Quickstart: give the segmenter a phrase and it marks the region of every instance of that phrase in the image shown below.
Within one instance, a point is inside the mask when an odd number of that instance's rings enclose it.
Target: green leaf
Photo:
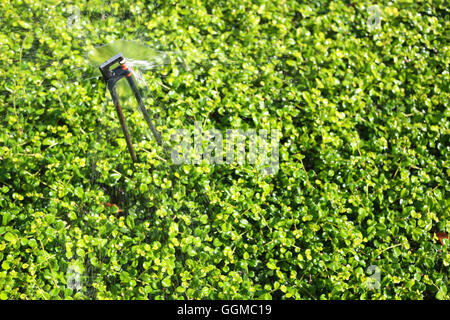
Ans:
[[[172,277],[168,276],[164,278],[161,282],[164,287],[168,288],[170,287],[172,283],[171,282],[171,278]]]

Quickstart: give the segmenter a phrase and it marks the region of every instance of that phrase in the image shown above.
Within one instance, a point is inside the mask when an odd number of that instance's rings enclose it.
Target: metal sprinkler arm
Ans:
[[[156,129],[152,122],[148,113],[146,109],[143,101],[133,76],[126,76],[128,82],[134,94],[137,101],[138,101],[139,107],[142,112],[147,123],[152,132],[152,133],[156,140],[161,147],[162,143],[161,138],[159,133]],[[130,71],[130,75],[132,74]]]
[[[131,157],[134,163],[138,162],[138,160],[133,147],[130,136],[119,100],[115,87],[117,82],[125,76],[133,92],[146,121],[159,145],[162,145],[160,136],[153,124],[145,107],[137,86],[132,75],[132,73],[125,64],[126,61],[121,53],[119,53],[114,56],[102,64],[99,68],[107,85],[114,103],[121,125]],[[110,67],[119,62],[119,66],[111,70]]]

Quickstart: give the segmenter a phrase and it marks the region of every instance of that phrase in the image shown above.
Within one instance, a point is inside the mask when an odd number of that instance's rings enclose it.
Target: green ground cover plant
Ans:
[[[99,0],[68,3],[56,1],[0,0],[0,299],[449,299],[449,241],[438,241],[435,232],[450,232],[449,170],[449,11],[447,1],[377,2],[379,11],[370,10],[371,2],[358,1],[226,0],[134,1],[108,2]],[[114,108],[96,71],[86,57],[86,49],[119,40],[137,41],[157,50],[184,54],[183,64],[170,64],[145,75],[150,95],[145,98],[159,129],[166,137],[172,128],[191,128],[195,121],[201,121],[205,129],[280,129],[279,170],[274,175],[263,175],[253,165],[175,165],[162,158],[163,150],[148,136],[139,111],[125,107],[140,162],[133,167]]]

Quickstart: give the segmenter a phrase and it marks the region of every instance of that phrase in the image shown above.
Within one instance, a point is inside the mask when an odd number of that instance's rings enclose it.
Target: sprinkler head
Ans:
[[[112,57],[102,64],[101,64],[99,68],[104,78],[105,82],[107,82],[112,76],[112,71],[110,70],[111,66],[117,63],[122,64],[126,61],[125,60],[121,52]]]
[[[121,52],[112,57],[102,64],[101,64],[99,68],[103,76],[104,80],[107,84],[109,88],[113,87],[121,78],[126,77],[131,77],[132,74],[130,70],[126,67],[125,63],[126,61]],[[111,67],[118,63],[119,66],[111,70]]]

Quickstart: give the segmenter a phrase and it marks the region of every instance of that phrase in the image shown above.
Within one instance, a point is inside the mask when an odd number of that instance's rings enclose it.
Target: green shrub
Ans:
[[[377,29],[369,26],[371,3],[315,0],[302,5],[294,1],[237,0],[217,1],[183,0],[173,4],[166,1],[128,1],[112,5],[102,1],[76,2],[81,17],[74,19],[75,7],[54,1],[0,1],[0,121],[0,299],[430,299],[449,299],[449,246],[440,244],[432,234],[436,231],[449,232],[449,48],[447,38],[449,11],[445,1],[417,1],[411,4],[379,3],[381,21]],[[253,165],[175,165],[161,160],[162,150],[147,134],[142,116],[129,106],[125,110],[141,162],[133,167],[112,105],[97,74],[86,58],[88,48],[121,39],[138,40],[155,49],[180,54],[186,61],[146,74],[151,114],[159,116],[158,127],[166,136],[170,128],[192,128],[194,121],[202,121],[204,128],[281,129],[280,170],[274,175],[262,175]],[[380,277],[379,289],[367,286],[374,265]]]

